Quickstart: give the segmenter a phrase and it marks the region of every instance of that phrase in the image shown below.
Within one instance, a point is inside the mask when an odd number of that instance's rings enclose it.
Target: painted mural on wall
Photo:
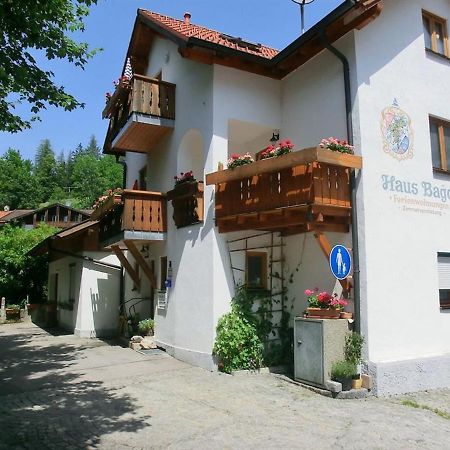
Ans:
[[[414,136],[409,115],[399,107],[397,100],[394,100],[393,104],[387,107],[382,111],[381,128],[383,139],[383,146],[384,152],[390,155],[400,161],[413,158],[414,154],[413,147]]]

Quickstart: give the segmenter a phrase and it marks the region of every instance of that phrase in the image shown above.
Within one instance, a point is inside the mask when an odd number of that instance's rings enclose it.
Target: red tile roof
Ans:
[[[278,54],[278,50],[258,44],[250,44],[238,38],[237,39],[214,30],[173,18],[146,10],[140,8],[139,12],[142,16],[155,22],[170,32],[174,33],[185,39],[191,37],[199,39],[233,49],[247,54],[251,54],[265,58],[270,59]]]

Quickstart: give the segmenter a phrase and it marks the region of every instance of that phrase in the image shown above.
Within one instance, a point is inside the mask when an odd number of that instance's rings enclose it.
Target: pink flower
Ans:
[[[312,290],[306,289],[304,292],[305,295],[309,296],[313,295],[314,292]]]

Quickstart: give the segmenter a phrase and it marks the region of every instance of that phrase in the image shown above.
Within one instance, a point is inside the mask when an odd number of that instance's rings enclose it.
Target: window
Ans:
[[[71,302],[75,302],[76,296],[76,288],[75,284],[76,280],[75,281],[76,271],[76,264],[72,262],[69,266],[69,301]]]
[[[450,309],[450,253],[438,253],[438,271],[439,287],[440,309]]]
[[[247,287],[257,289],[267,289],[267,252],[246,252],[246,283]]]
[[[447,27],[446,20],[423,10],[422,14],[425,43],[425,48],[436,53],[449,57],[447,33]]]
[[[430,132],[433,168],[445,171],[450,173],[450,123],[436,118],[430,118]]]

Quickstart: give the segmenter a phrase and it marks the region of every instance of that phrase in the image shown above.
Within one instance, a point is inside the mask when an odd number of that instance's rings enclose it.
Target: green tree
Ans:
[[[101,150],[94,135],[92,135],[89,142],[88,146],[84,149],[85,153],[94,157],[99,160],[101,156]]]
[[[114,156],[110,155],[104,155],[99,161],[99,166],[100,178],[99,182],[102,189],[100,195],[109,189],[113,189],[117,188],[122,187],[123,179],[123,167],[117,163]]]
[[[18,150],[9,149],[0,159],[0,208],[8,206],[12,209],[24,209],[36,207],[36,196],[38,189],[37,181],[33,176],[32,169],[32,165],[31,161],[22,159]]]
[[[80,200],[82,205],[87,208],[91,207],[96,199],[103,191],[103,189],[99,182],[100,176],[99,164],[96,158],[90,155],[82,155],[76,157],[73,167],[72,180],[72,190],[73,196]]]
[[[69,62],[83,69],[87,62],[96,52],[89,50],[87,43],[78,43],[71,37],[72,33],[84,31],[84,19],[89,13],[89,7],[98,0],[51,0],[41,1],[19,0],[0,0],[0,131],[17,132],[31,127],[31,121],[36,120],[38,113],[49,105],[60,107],[70,111],[83,105],[67,92],[63,86],[56,86],[53,71],[40,68],[35,58],[38,51],[43,53],[48,60],[58,58]],[[15,104],[28,102],[33,117],[24,118],[14,112]]]
[[[27,230],[23,228],[6,225],[0,231],[0,296],[6,297],[8,303],[20,303],[28,294],[31,302],[40,302],[44,300],[46,295],[46,289],[48,265],[46,256],[34,257],[27,254],[32,248],[45,239],[55,233],[57,229],[45,225],[41,225],[31,230]]]
[[[37,150],[35,159],[34,174],[39,186],[39,192],[37,198],[40,202],[48,202],[52,195],[58,184],[56,177],[57,173],[57,165],[54,152],[48,139],[42,141]]]

